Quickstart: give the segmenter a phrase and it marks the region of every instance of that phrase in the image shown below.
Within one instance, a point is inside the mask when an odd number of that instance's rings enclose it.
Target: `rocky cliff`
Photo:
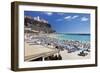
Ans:
[[[49,22],[45,20],[39,17],[40,16],[35,17],[25,16],[24,19],[24,26],[28,28],[32,28],[30,29],[44,33],[54,33],[55,31],[54,29],[53,31],[51,24],[47,23]]]

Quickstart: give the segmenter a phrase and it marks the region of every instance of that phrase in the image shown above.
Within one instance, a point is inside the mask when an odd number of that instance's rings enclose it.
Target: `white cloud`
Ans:
[[[71,17],[73,18],[71,19],[74,19],[80,16],[76,15]]]
[[[63,18],[66,19],[71,19],[69,20],[75,19],[79,17],[78,15],[73,15],[75,16],[67,16]]]
[[[81,21],[88,21],[88,18],[87,17],[83,17],[82,16]]]
[[[62,21],[64,19],[58,19],[55,21]]]
[[[65,17],[63,18],[65,19],[71,19],[71,16],[67,16]]]
[[[48,14],[46,15],[50,16],[54,13],[50,12],[44,12],[44,14]]]

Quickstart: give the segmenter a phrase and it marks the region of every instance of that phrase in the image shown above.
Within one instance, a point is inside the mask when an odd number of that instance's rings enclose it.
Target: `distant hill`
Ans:
[[[24,19],[24,26],[27,28],[31,28],[31,30],[33,30],[44,33],[54,33],[56,31],[54,30],[53,30],[51,25],[49,24],[47,20],[43,19],[38,16],[37,17],[25,16]]]

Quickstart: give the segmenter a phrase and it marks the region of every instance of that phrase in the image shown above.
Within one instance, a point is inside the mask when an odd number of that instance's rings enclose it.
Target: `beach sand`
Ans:
[[[54,54],[58,52],[56,48],[55,50],[53,47],[53,49],[48,46],[49,47],[47,47],[40,45],[28,45],[30,44],[25,41],[24,44],[25,42],[24,46],[25,44],[25,52],[24,50],[25,54],[24,53],[25,57],[24,55],[25,61],[28,60],[28,61],[34,59],[41,57],[44,57],[49,56]],[[62,60],[69,60],[82,59],[87,59],[91,58],[90,52],[87,53],[89,54],[85,56],[81,56],[77,55],[81,52],[80,51],[72,52],[73,53],[68,53],[68,50],[63,49],[65,50],[59,52],[62,58]],[[58,37],[54,34],[50,34],[48,35],[44,35],[49,37],[52,38],[56,38]],[[46,55],[47,56],[45,56],[45,55]]]
[[[90,55],[90,51],[87,56],[78,56],[79,52],[79,51],[74,52],[70,53],[69,54],[67,50],[63,50],[65,51],[60,51],[60,55],[62,56],[62,60],[69,60],[82,59],[87,59],[91,58]]]

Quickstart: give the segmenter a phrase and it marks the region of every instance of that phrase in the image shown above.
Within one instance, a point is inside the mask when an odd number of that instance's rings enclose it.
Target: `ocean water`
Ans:
[[[72,40],[85,42],[90,42],[90,34],[58,34],[56,35],[59,40]]]

